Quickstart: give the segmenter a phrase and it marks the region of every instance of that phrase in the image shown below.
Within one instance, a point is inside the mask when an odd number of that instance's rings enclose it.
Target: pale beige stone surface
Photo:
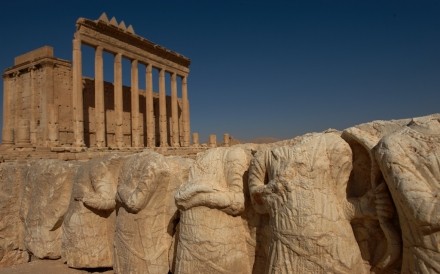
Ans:
[[[246,242],[246,225],[241,216],[245,209],[245,196],[243,190],[245,176],[249,163],[249,155],[241,148],[236,147],[232,148],[218,148],[199,154],[194,165],[192,166],[188,182],[179,189],[175,196],[176,202],[181,212],[179,228],[179,236],[177,249],[175,273],[251,273],[253,260],[249,255],[249,247]]]
[[[19,218],[20,204],[24,183],[26,167],[25,163],[2,163],[0,166],[0,228],[0,267],[4,267],[17,264],[28,262],[29,258],[29,255],[25,249],[23,240],[24,230],[23,224]]]
[[[187,179],[189,168],[192,161],[188,159],[167,158],[150,150],[131,156],[125,161],[120,174],[117,195],[118,204],[116,222],[116,230],[114,242],[115,248],[115,257],[114,268],[116,273],[166,273],[171,269],[169,255],[172,250],[172,241],[175,230],[176,206],[172,203],[173,191]]]
[[[375,156],[389,188],[398,213],[402,234],[403,246],[402,273],[440,273],[440,220],[439,216],[440,208],[440,115],[415,119],[406,126],[382,139],[375,151]]]
[[[38,260],[32,261],[28,263],[16,265],[5,268],[0,268],[0,274],[62,274],[85,274],[90,273],[111,274],[115,273],[111,270],[105,270],[101,269],[97,270],[82,270],[70,268],[65,264],[61,260]]]
[[[355,214],[354,210],[347,210],[351,205],[346,196],[346,188],[352,166],[352,154],[349,146],[340,136],[337,132],[322,133],[306,135],[296,144],[292,146],[283,146],[263,151],[256,155],[249,170],[249,186],[254,208],[261,213],[268,213],[273,234],[270,246],[270,255],[266,273],[367,273],[368,269],[363,263],[360,251],[352,231],[350,221]]]
[[[371,122],[352,127],[340,132],[333,130],[303,135],[289,140],[268,144],[248,144],[200,150],[196,160],[177,156],[165,156],[149,150],[141,152],[82,152],[65,159],[76,159],[82,161],[37,160],[0,163],[0,273],[17,273],[11,265],[27,262],[31,258],[59,258],[57,266],[50,264],[61,273],[67,265],[89,271],[105,271],[113,267],[117,273],[297,273],[440,273],[438,218],[440,167],[440,114],[411,119]],[[155,148],[162,153],[175,154],[182,153],[181,148]],[[24,148],[17,156],[35,153],[39,158],[46,154]],[[54,114],[49,120],[58,121]]]
[[[71,195],[73,182],[73,177],[76,171],[76,167],[75,163],[56,160],[41,160],[39,161],[30,161],[27,171],[25,184],[20,209],[20,216],[25,226],[24,242],[26,249],[35,256],[39,258],[43,258],[56,259],[61,257],[61,246],[62,224],[66,213],[68,209]]]
[[[74,180],[72,195],[69,208],[65,217],[63,224],[63,233],[62,237],[63,257],[66,260],[69,267],[80,268],[88,268],[109,267],[113,267],[113,244],[115,225],[115,213],[116,199],[115,199],[119,173],[121,167],[123,163],[124,157],[117,154],[112,154],[107,156],[96,158],[82,164],[79,168]]]
[[[377,214],[378,209],[386,204],[391,204],[392,202],[389,197],[389,191],[385,184],[380,170],[374,155],[374,148],[383,137],[400,129],[411,120],[408,119],[384,121],[380,120],[354,126],[344,130],[342,136],[349,144],[352,150],[353,156],[353,168],[347,188],[347,195],[351,197],[357,197],[377,188],[374,194],[375,198],[374,214]],[[378,213],[377,220],[361,221],[352,221],[353,231],[359,244],[364,262],[372,266],[375,273],[388,273],[393,271],[397,272],[400,268],[401,248],[401,235],[399,231],[398,220],[396,216],[390,218],[386,218],[382,215]]]

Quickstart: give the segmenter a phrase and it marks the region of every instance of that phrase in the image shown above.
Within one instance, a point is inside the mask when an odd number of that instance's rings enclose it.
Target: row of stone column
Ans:
[[[159,128],[160,146],[165,147],[169,145],[173,147],[177,147],[181,146],[186,147],[190,145],[189,134],[189,109],[187,89],[187,75],[182,76],[182,128],[179,129],[178,107],[177,84],[177,73],[171,71],[171,128],[172,138],[168,145],[167,114],[166,106],[165,75],[166,71],[164,67],[159,67],[159,100]],[[74,136],[75,140],[74,145],[79,146],[84,146],[82,79],[82,71],[81,40],[76,37],[73,41],[73,88],[72,93],[74,124]],[[103,60],[103,47],[98,45],[95,49],[95,107],[96,147],[105,147],[105,120],[104,97]],[[115,123],[115,140],[116,146],[120,148],[124,146],[123,134],[123,94],[122,71],[122,53],[116,53],[114,60],[114,81]],[[131,123],[132,147],[142,147],[141,134],[141,129],[139,121],[139,83],[138,60],[131,60]],[[155,147],[155,133],[153,95],[153,68],[152,64],[146,64],[146,118],[146,131],[147,147]],[[179,130],[183,130],[182,137],[182,142],[180,142]]]
[[[56,145],[58,140],[58,132],[54,132],[57,124],[53,94],[54,85],[53,81],[54,75],[53,76],[55,63],[49,61],[45,61],[37,64],[32,64],[28,67],[4,74],[3,79],[4,86],[3,91],[3,125],[2,144],[14,144],[18,146],[26,146],[31,144],[37,146]],[[36,71],[41,69],[45,72],[45,81],[43,85],[36,84]],[[29,101],[26,107],[22,106],[26,96]],[[27,78],[27,82],[23,79],[24,74]],[[26,89],[28,94],[24,94]]]

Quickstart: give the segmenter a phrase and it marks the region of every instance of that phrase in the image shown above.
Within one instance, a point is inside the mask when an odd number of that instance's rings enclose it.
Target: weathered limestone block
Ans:
[[[440,273],[440,191],[440,115],[414,119],[405,127],[383,138],[375,150],[376,158],[390,191],[398,213],[402,232],[403,246],[402,273]]]
[[[167,212],[165,214],[165,221],[162,225],[167,225],[166,229],[167,233],[160,234],[163,239],[162,241],[164,245],[169,247],[168,255],[169,265],[169,270],[174,273],[176,261],[175,260],[175,255],[177,248],[180,213],[175,202],[174,196],[180,186],[188,181],[190,168],[193,164],[195,160],[174,156],[168,156],[166,159],[171,175],[166,197],[163,197],[166,203]],[[162,227],[161,230],[164,231],[166,227]]]
[[[73,181],[73,177],[76,172],[77,165],[71,162],[66,162],[58,160],[36,160],[29,163],[21,206],[20,215],[24,223],[25,229],[25,245],[28,251],[38,258],[43,258],[56,259],[61,257],[61,239],[62,231],[61,226],[69,205],[72,189]]]
[[[63,255],[69,267],[80,268],[88,268],[109,267],[113,267],[113,246],[115,223],[116,192],[119,172],[123,162],[123,157],[117,154],[112,154],[107,156],[96,158],[82,164],[79,168],[74,180],[71,202],[63,224],[63,235],[62,239]]]
[[[24,231],[23,224],[19,218],[20,204],[24,182],[26,168],[26,164],[13,162],[15,163],[4,163],[0,164],[0,249],[0,267],[4,267],[28,262],[29,258],[29,253],[25,250],[23,242],[23,235]]]
[[[195,163],[191,169],[188,183],[182,186],[175,195],[176,203],[181,211],[175,273],[251,273],[253,262],[253,255],[256,251],[250,251],[247,241],[249,232],[245,221],[241,216],[245,209],[245,195],[243,189],[250,158],[243,148],[235,147],[229,148],[219,148],[211,149],[198,155]]]
[[[114,242],[115,248],[115,258],[114,269],[116,273],[167,273],[170,269],[170,251],[172,254],[172,240],[176,222],[176,209],[170,200],[173,196],[173,192],[187,177],[191,160],[180,160],[176,158],[167,158],[157,153],[150,151],[146,151],[128,157],[121,170],[117,192],[117,199],[119,203],[117,207],[116,229]]]
[[[389,192],[375,158],[373,149],[383,137],[400,129],[410,121],[409,119],[383,121],[379,120],[354,126],[344,130],[341,137],[348,142],[352,150],[353,156],[353,169],[347,189],[347,195],[350,197],[358,197],[373,189],[377,189],[374,194],[376,202],[374,213],[380,212],[377,215],[377,220],[356,220],[352,222],[353,230],[360,247],[363,259],[367,264],[371,265],[375,273],[383,273],[398,272],[400,268],[401,250],[401,236],[397,216],[392,208],[392,202]],[[394,217],[386,218],[381,213],[385,205],[389,205],[386,211]]]
[[[270,256],[266,273],[368,273],[368,269],[363,263],[360,251],[354,236],[350,222],[354,218],[362,215],[361,204],[368,204],[368,198],[353,203],[346,198],[346,189],[352,167],[352,156],[350,147],[340,136],[338,132],[327,132],[325,133],[309,134],[296,140],[292,146],[283,146],[258,152],[252,161],[249,171],[249,183],[250,193],[254,208],[261,213],[268,213],[273,234],[270,246]]]

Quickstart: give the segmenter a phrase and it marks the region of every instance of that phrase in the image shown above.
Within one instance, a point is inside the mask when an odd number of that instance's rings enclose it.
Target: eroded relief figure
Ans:
[[[408,119],[386,121],[379,120],[354,126],[344,130],[342,134],[342,138],[349,143],[353,154],[353,169],[347,189],[347,195],[350,197],[358,197],[373,189],[375,198],[375,213],[378,219],[358,219],[351,222],[353,230],[361,250],[363,260],[371,265],[373,273],[395,273],[400,272],[401,249],[402,245],[401,240],[401,235],[397,217],[388,188],[385,183],[374,153],[374,148],[383,137],[401,129],[411,120]]]
[[[0,268],[16,264],[25,263],[29,261],[29,254],[25,249],[23,240],[24,228],[19,216],[20,208],[20,203],[22,199],[22,191],[24,187],[24,181],[26,174],[26,163],[21,163],[14,162],[10,163],[0,163]]]
[[[377,147],[375,152],[376,158],[390,191],[397,210],[402,232],[403,246],[402,273],[440,273],[440,138],[440,116],[435,116],[416,119],[400,130],[383,138]]]
[[[348,201],[346,197],[346,189],[352,167],[352,154],[349,146],[336,131],[327,133],[311,134],[305,136],[293,146],[282,146],[257,153],[251,164],[249,171],[249,183],[250,193],[255,209],[262,214],[268,213],[270,217],[270,224],[272,228],[272,240],[270,246],[270,256],[266,273],[368,273],[368,267],[364,264],[350,224],[350,220],[362,214],[366,215],[371,204],[369,195],[356,201]]]
[[[30,161],[21,205],[20,216],[24,222],[25,232],[25,245],[28,251],[38,258],[45,258],[56,259],[61,257],[61,246],[62,224],[69,205],[72,189],[73,181],[73,177],[76,171],[76,166],[75,164],[57,160]]]
[[[176,184],[180,185],[187,176],[191,160],[171,158],[169,160],[156,152],[146,151],[128,157],[124,164],[119,177],[119,183],[117,191],[117,199],[119,203],[117,210],[116,230],[114,242],[115,246],[115,260],[114,269],[116,273],[167,273],[170,269],[169,257],[172,247],[172,239],[175,228],[176,208],[170,201],[173,197],[173,190],[177,189]]]
[[[75,177],[74,182],[71,202],[63,224],[63,238],[62,236],[63,256],[70,267],[81,268],[113,267],[113,247],[115,220],[116,191],[119,171],[123,161],[123,157],[117,154],[113,154],[108,156],[93,159],[81,165]]]
[[[243,189],[244,179],[249,163],[249,157],[243,149],[238,147],[230,148],[215,148],[199,154],[190,172],[188,183],[182,186],[175,195],[176,203],[181,212],[179,227],[179,239],[177,248],[175,273],[252,273],[252,260],[249,255],[248,245],[246,243],[246,229],[241,215],[244,210],[245,199]]]

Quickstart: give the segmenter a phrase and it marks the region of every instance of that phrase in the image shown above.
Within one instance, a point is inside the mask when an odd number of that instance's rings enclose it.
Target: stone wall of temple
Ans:
[[[187,85],[187,79],[189,72],[190,59],[178,53],[165,48],[135,34],[132,26],[126,27],[122,20],[119,24],[114,17],[110,21],[104,12],[97,20],[82,18],[77,19],[72,48],[72,62],[54,58],[53,48],[48,45],[18,56],[14,60],[14,66],[5,70],[3,77],[4,81],[3,103],[3,128],[2,143],[3,147],[32,148],[61,148],[71,147],[73,151],[80,151],[87,147],[124,149],[128,148],[159,147],[190,147],[189,103]],[[95,50],[94,65],[94,79],[85,79],[83,75],[82,46],[90,46]],[[104,81],[103,53],[114,55],[113,71],[115,76],[111,83]],[[130,87],[123,86],[122,60],[127,60],[131,62],[130,79]],[[140,90],[139,80],[145,79],[145,90]],[[153,91],[153,82],[158,83],[158,90]],[[145,71],[139,71],[139,66],[145,66]],[[156,80],[153,76],[153,71],[157,72]]]
[[[84,132],[85,142],[87,147],[96,147],[95,94],[95,83],[94,79],[86,78],[83,80],[84,86],[83,90],[84,112]],[[111,147],[116,147],[115,134],[115,124],[114,87],[113,83],[104,82],[104,98],[105,120],[106,146]],[[130,87],[124,86],[123,89],[123,126],[124,146],[130,147],[132,142],[131,117],[131,98]],[[145,90],[139,89],[139,114],[140,138],[142,146],[147,146],[146,131],[147,133],[146,120],[146,105]],[[154,119],[157,126],[154,132],[156,146],[160,146],[159,139],[159,94],[155,91],[153,95]],[[166,96],[167,108],[167,115],[168,143],[172,138],[173,133],[170,124],[171,110],[171,96]],[[182,102],[179,98],[178,105],[179,121],[182,117]]]

